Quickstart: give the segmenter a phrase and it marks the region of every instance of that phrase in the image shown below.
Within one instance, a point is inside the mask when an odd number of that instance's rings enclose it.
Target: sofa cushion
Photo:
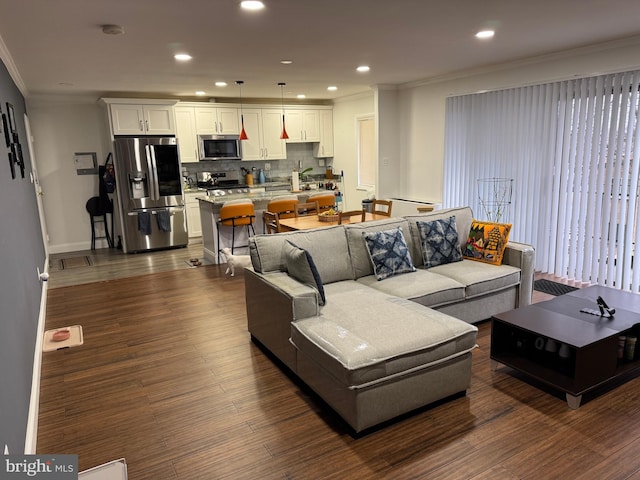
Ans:
[[[471,207],[458,207],[411,215],[405,215],[404,218],[408,221],[412,240],[413,250],[411,250],[413,257],[415,266],[422,266],[422,254],[420,250],[420,235],[416,223],[418,221],[428,221],[440,219],[445,219],[454,216],[456,220],[456,224],[458,235],[458,242],[461,249],[465,245],[473,218]]]
[[[373,268],[363,235],[363,233],[388,230],[402,226],[404,233],[408,232],[408,222],[402,218],[391,218],[381,220],[349,224],[344,225],[347,239],[351,263],[353,270],[353,278],[358,278],[369,275],[373,275]],[[410,254],[413,254],[412,238],[406,233],[405,238]],[[416,258],[412,256],[412,261]]]
[[[277,271],[259,275],[263,275],[264,280],[269,282],[270,286],[275,290],[283,294],[289,298],[291,302],[291,311],[293,319],[300,319],[318,315],[320,311],[319,302],[319,293],[316,289],[300,282],[285,272]],[[256,321],[263,321],[262,317],[261,319]]]
[[[423,262],[425,268],[430,268],[439,265],[454,262],[461,261],[462,257],[456,225],[455,215],[444,219],[438,219],[427,221],[417,221],[416,224],[420,237]]]
[[[318,316],[292,322],[291,339],[296,348],[310,358],[342,384],[352,389],[363,388],[397,376],[427,368],[465,354],[475,347],[477,328],[465,322],[410,301],[387,295],[351,281],[327,284],[327,295],[332,299]]]
[[[463,255],[468,259],[499,265],[502,263],[503,254],[507,244],[511,226],[511,224],[503,224],[473,220],[466,244],[463,250]]]
[[[249,238],[250,253],[253,267],[255,271],[262,273],[273,271],[286,271],[282,253],[283,243],[288,239],[311,254],[324,284],[344,280],[353,279],[353,274],[345,232],[343,226],[334,226],[315,230],[307,230],[266,235],[258,235]]]
[[[389,230],[363,233],[367,248],[373,267],[375,276],[377,280],[382,280],[397,274],[415,272],[415,268],[412,261],[401,227],[399,227]]]
[[[428,271],[451,278],[466,287],[465,294],[466,298],[470,298],[491,293],[511,287],[520,284],[521,272],[519,268],[508,265],[491,265],[487,263],[476,262],[469,260],[464,260],[460,262],[437,266]]]
[[[319,294],[319,304],[324,305],[326,301],[322,280],[311,255],[306,250],[299,247],[290,241],[287,240],[283,245],[283,253],[286,263],[287,272],[296,279],[303,283],[311,286],[317,290]]]
[[[418,269],[415,273],[408,275],[400,275],[387,279],[382,282],[377,281],[373,275],[359,278],[357,282],[387,294],[414,301],[426,306],[434,307],[464,300],[465,296],[465,285],[447,276],[436,273],[432,270]]]

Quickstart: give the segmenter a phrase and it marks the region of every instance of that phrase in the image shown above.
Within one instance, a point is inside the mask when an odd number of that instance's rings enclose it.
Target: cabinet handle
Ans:
[[[217,133],[223,133],[223,126],[222,122],[219,122],[219,132]]]
[[[267,148],[264,148],[264,158],[267,158],[268,156],[268,152]]]
[[[141,120],[139,120],[139,127],[140,131],[144,131],[143,125],[143,121]]]
[[[146,126],[146,130],[149,131],[149,122],[147,119],[145,122]]]

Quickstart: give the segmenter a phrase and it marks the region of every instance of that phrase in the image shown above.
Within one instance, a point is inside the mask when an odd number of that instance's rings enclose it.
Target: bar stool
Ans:
[[[254,224],[255,214],[253,203],[249,200],[235,200],[233,201],[225,202],[220,209],[220,217],[217,223],[217,235],[218,257],[218,263],[220,263],[220,255],[221,251],[220,244],[220,230],[222,226],[232,227],[232,232],[231,253],[234,254],[235,242],[235,228],[241,226],[246,226],[247,230],[247,235],[250,236],[252,231],[255,236]],[[248,245],[238,245],[238,247],[248,247]]]
[[[335,207],[336,201],[335,195],[332,193],[323,193],[319,194],[311,195],[306,202],[318,202],[318,213]]]
[[[267,211],[278,214],[279,218],[291,218],[295,216],[295,206],[298,201],[297,196],[286,196],[282,197],[277,197],[272,199],[267,205]]]
[[[107,213],[113,214],[113,206],[111,202],[105,202],[99,197],[95,196],[90,198],[86,203],[85,207],[90,216],[91,230],[91,250],[95,250],[95,243],[96,239],[106,239],[109,247],[113,249],[113,240],[109,232],[107,221]],[[105,235],[103,236],[96,236],[96,223],[103,223]]]

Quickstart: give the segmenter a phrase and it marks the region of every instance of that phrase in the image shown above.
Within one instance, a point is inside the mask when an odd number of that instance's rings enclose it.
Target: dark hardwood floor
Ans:
[[[205,266],[48,290],[47,329],[77,324],[84,326],[84,346],[44,354],[37,453],[78,453],[81,470],[123,457],[127,460],[129,479],[378,479],[640,479],[640,378],[585,402],[579,410],[570,410],[562,398],[534,387],[504,367],[492,373],[489,360],[490,323],[479,324],[478,347],[473,353],[472,383],[467,395],[420,411],[360,437],[353,438],[342,421],[315,396],[276,366],[250,339],[246,329],[243,274],[226,278],[223,267]]]

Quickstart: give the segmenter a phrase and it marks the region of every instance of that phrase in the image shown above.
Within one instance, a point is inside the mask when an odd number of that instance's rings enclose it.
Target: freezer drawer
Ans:
[[[188,237],[186,225],[185,207],[181,206],[179,207],[146,209],[138,211],[132,211],[127,213],[124,218],[126,233],[123,248],[125,253],[128,253],[185,246],[188,244]],[[168,211],[169,215],[169,231],[165,231],[160,228],[158,218],[158,213],[164,211]],[[148,221],[148,226],[150,230],[150,234],[145,234],[144,222],[140,224],[140,215],[149,214]]]

